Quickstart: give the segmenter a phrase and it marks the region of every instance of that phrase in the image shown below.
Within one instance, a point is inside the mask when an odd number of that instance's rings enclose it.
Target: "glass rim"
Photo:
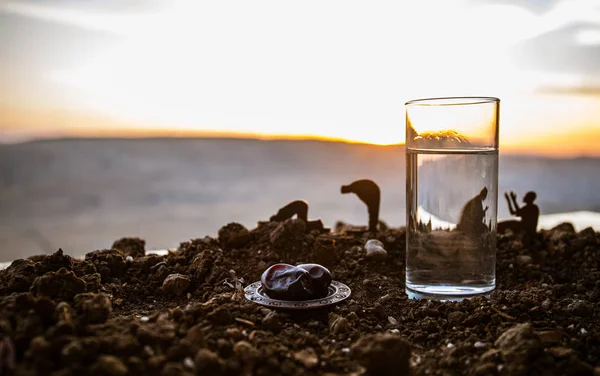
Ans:
[[[482,96],[454,96],[452,97],[443,97],[423,98],[411,100],[406,102],[404,106],[451,106],[472,105],[490,103],[494,103],[498,104],[500,101],[500,99],[496,97]]]

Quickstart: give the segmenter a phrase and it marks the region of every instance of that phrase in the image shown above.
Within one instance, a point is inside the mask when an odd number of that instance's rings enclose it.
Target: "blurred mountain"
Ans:
[[[380,146],[314,141],[268,141],[233,139],[143,139],[133,140],[111,139],[65,139],[33,142],[0,146],[0,261],[63,249],[70,254],[81,255],[94,249],[109,247],[115,239],[125,236],[139,236],[147,240],[147,248],[168,248],[193,237],[214,236],[222,225],[234,220],[252,228],[257,221],[266,219],[289,201],[302,198],[310,203],[309,218],[320,218],[330,227],[338,220],[358,224],[367,224],[366,208],[355,196],[340,194],[340,186],[362,178],[374,179],[382,189],[381,218],[394,227],[405,224],[405,159],[403,146]],[[535,157],[500,156],[500,192],[513,189],[521,197],[528,189],[538,192],[537,202],[544,214],[584,210],[600,212],[600,179],[598,158],[559,159]],[[499,218],[509,216],[503,202],[499,201]]]

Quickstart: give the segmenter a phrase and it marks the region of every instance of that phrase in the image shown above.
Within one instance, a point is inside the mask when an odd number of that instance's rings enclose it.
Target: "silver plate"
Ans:
[[[261,305],[273,308],[295,310],[306,310],[320,308],[336,304],[348,298],[351,294],[351,289],[343,283],[336,281],[332,281],[329,287],[329,291],[327,296],[319,299],[298,301],[292,301],[272,299],[265,294],[260,281],[258,281],[249,285],[244,289],[246,299]]]

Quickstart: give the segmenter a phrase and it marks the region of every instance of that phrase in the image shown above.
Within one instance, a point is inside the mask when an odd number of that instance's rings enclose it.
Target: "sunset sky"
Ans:
[[[501,150],[556,155],[600,155],[600,0],[476,0],[364,1],[343,0],[263,1],[128,1],[124,0],[30,1],[0,1],[0,142],[40,137],[75,136],[244,135],[267,137],[317,137],[386,144],[404,142],[404,102],[421,97],[483,95],[501,98]]]

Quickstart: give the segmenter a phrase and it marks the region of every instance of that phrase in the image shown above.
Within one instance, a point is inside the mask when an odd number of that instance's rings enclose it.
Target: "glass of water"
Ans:
[[[408,296],[416,298],[461,298],[489,292],[495,288],[495,267],[498,173],[499,99],[491,97],[449,97],[413,100],[406,103],[406,196],[407,218],[406,289]]]

